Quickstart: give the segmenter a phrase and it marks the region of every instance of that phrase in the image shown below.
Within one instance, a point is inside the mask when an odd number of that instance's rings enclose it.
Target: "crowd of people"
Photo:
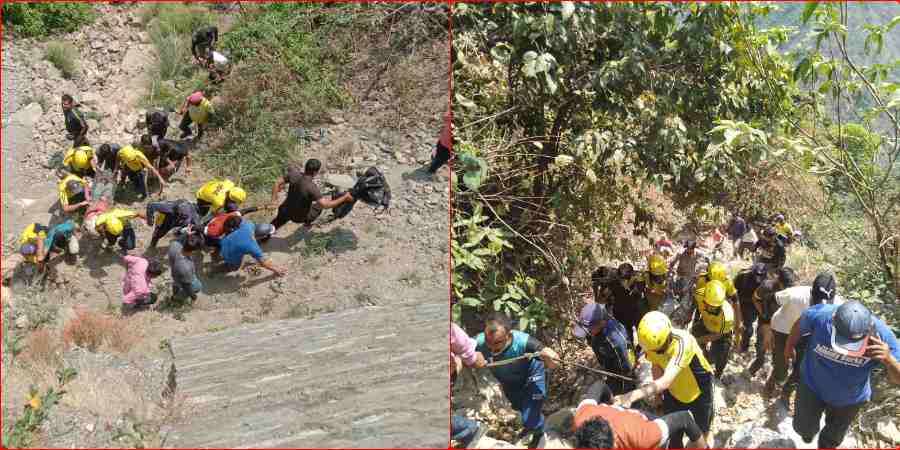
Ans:
[[[81,108],[70,94],[62,95],[61,103],[68,140],[73,144],[64,154],[57,185],[61,217],[51,219],[56,225],[29,223],[20,235],[19,250],[25,265],[37,269],[29,273],[47,274],[54,256],[65,255],[72,263],[78,258],[81,238],[97,239],[106,252],[118,246],[126,271],[122,292],[122,313],[129,314],[157,303],[157,295],[152,292],[151,283],[164,272],[164,265],[156,258],[135,255],[141,222],[151,231],[147,251],[154,250],[162,238],[172,232],[167,255],[173,283],[171,301],[194,301],[204,287],[198,275],[197,259],[202,264],[204,251],[209,250],[214,263],[211,274],[240,271],[247,255],[277,276],[284,276],[288,270],[274,264],[260,247],[288,222],[302,224],[307,231],[324,209],[340,209],[345,216],[357,199],[387,207],[390,193],[383,175],[374,167],[351,189],[334,197],[323,196],[314,180],[323,167],[319,159],[308,159],[302,167],[290,165],[272,189],[271,205],[244,207],[249,193],[231,179],[213,179],[199,187],[194,198],[148,202],[144,211],[116,204],[118,187],[128,182],[140,201],[150,198],[151,181],[156,180],[160,195],[184,163],[187,173],[191,172],[191,153],[203,135],[216,109],[202,90],[187,95],[180,109],[180,139],[169,139],[169,113],[162,109],[147,111],[145,118],[146,133],[130,144],[104,143],[95,148],[87,138],[89,127]],[[191,50],[195,62],[208,70],[210,84],[220,84],[231,71],[228,59],[215,48],[220,34],[214,25],[197,30],[192,36]],[[433,174],[451,158],[450,118],[449,114],[427,170]],[[252,213],[276,208],[278,213],[269,221],[256,222],[246,216]],[[278,199],[284,190],[287,196],[279,203]]]
[[[765,377],[763,394],[792,406],[794,431],[808,444],[817,437],[817,448],[835,448],[840,445],[858,414],[871,397],[871,374],[876,367],[883,366],[891,383],[900,385],[900,345],[891,329],[860,302],[840,297],[833,273],[819,272],[810,285],[800,285],[796,272],[786,265],[788,251],[800,236],[780,213],[758,233],[738,215],[727,224],[727,234],[733,244],[732,265],[746,265],[743,258],[749,254],[754,261],[730,278],[725,261],[705,255],[694,240],[684,241],[678,253],[675,244],[664,238],[655,241],[644,270],[639,271],[630,263],[596,269],[592,274],[593,300],[579,311],[571,333],[593,350],[598,366],[609,375],[591,387],[576,409],[572,430],[576,448],[702,448],[713,444],[710,431],[716,411],[714,389],[729,389],[721,380],[734,353],[748,354],[755,335],[754,356],[744,371],[752,378],[771,360],[771,371]],[[532,448],[539,446],[544,432],[543,404],[548,395],[547,370],[567,363],[532,335],[514,329],[510,318],[495,312],[484,319],[483,332],[472,338],[457,324],[451,324],[451,364],[454,375],[461,367],[486,368],[495,376],[512,407],[521,414],[522,428],[515,445]],[[486,426],[462,415],[452,416],[452,439],[461,446],[476,445]],[[712,256],[725,255],[720,245],[725,236],[716,229],[708,242]],[[636,368],[650,365],[649,374]],[[825,427],[819,427],[824,414]]]

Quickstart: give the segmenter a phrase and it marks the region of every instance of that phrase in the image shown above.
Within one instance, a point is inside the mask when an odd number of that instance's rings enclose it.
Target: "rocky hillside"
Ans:
[[[80,373],[42,427],[33,445],[123,447],[163,444],[162,424],[189,420],[195,398],[180,393],[165,399],[161,396],[171,370],[170,343],[182,338],[227,330],[237,334],[256,325],[286,319],[303,331],[306,321],[331,313],[375,307],[388,309],[445,304],[447,288],[447,209],[449,189],[446,176],[430,177],[421,170],[439,134],[441,110],[389,130],[378,125],[383,115],[396,113],[383,104],[371,102],[336,111],[326,124],[286,124],[303,140],[304,158],[318,157],[327,168],[321,179],[323,194],[352,182],[355,171],[373,165],[385,172],[393,192],[392,209],[380,215],[360,203],[349,217],[303,232],[290,223],[263,248],[277,265],[289,268],[289,276],[278,280],[256,270],[229,276],[200,275],[206,288],[192,308],[146,311],[127,318],[117,317],[124,270],[120,256],[99,251],[99,243],[83,239],[78,263],[56,262],[44,288],[26,288],[14,278],[18,235],[29,222],[52,223],[58,222],[54,168],[67,146],[59,98],[69,92],[82,104],[91,127],[90,142],[129,144],[142,133],[143,104],[155,55],[139,4],[117,6],[98,5],[99,19],[91,26],[53,39],[74,44],[79,68],[70,80],[43,58],[48,42],[5,35],[3,41],[3,235],[4,309],[3,412],[5,425],[20,414],[32,382],[42,391],[53,385],[57,368],[75,367]],[[120,334],[93,351],[72,347],[65,337],[66,327],[85,313],[106,315]],[[193,199],[198,186],[214,176],[197,163],[192,174],[177,173],[161,199]],[[421,345],[446,345],[446,328],[429,327],[413,341]],[[446,362],[440,351],[417,359],[420,366],[444,374]],[[137,254],[144,254],[151,229],[137,223]],[[153,284],[164,296],[170,283],[168,271]],[[250,205],[267,203],[270,194],[263,192],[249,198]],[[253,221],[271,221],[270,211],[251,214]],[[168,239],[161,240],[158,250],[146,256],[165,256]],[[104,408],[97,402],[117,398],[122,407]],[[131,379],[126,392],[113,388],[120,379]],[[147,201],[118,205],[143,211]],[[399,358],[388,366],[398,370],[410,362]],[[417,391],[424,395],[435,386],[417,383]],[[339,441],[350,447],[364,441],[353,439]],[[169,121],[176,125],[181,117],[173,113]],[[228,21],[227,12],[219,12],[222,24]],[[191,363],[182,359],[175,366]]]

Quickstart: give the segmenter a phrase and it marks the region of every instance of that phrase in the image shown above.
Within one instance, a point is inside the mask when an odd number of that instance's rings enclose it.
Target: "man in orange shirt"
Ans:
[[[612,392],[603,381],[598,381],[591,386],[578,406],[573,423],[576,441],[576,448],[666,448],[670,436],[681,431],[689,436],[692,448],[708,448],[707,444],[699,427],[690,411],[679,411],[653,419],[635,409],[628,409],[608,404],[612,401]]]

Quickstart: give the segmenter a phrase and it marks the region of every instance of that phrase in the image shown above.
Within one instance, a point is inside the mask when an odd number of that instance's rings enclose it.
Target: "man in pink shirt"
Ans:
[[[461,369],[460,365],[478,368],[485,367],[486,361],[481,353],[476,351],[476,341],[467,335],[465,331],[455,323],[451,323],[450,337],[451,363],[451,384],[455,381],[457,373]],[[478,439],[484,434],[484,429],[478,422],[460,415],[453,415],[451,425],[451,439],[458,442],[464,447],[477,443]]]
[[[148,260],[142,257],[128,255],[124,255],[124,261],[127,268],[123,285],[123,296],[122,315],[128,315],[132,314],[142,307],[151,305],[155,303],[157,299],[156,294],[150,292],[151,279],[157,277],[162,274],[163,270],[161,264],[155,260]]]
[[[445,117],[445,123],[435,150],[432,154],[432,160],[428,170],[431,175],[435,174],[438,169],[451,159],[452,153],[452,138],[451,133],[452,121],[452,117],[451,113],[447,113]]]

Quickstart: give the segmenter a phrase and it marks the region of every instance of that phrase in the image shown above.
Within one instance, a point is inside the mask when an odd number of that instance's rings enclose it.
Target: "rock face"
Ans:
[[[187,396],[192,413],[186,423],[172,423],[173,431],[166,441],[172,447],[425,447],[446,448],[449,437],[447,419],[447,330],[448,313],[445,301],[420,306],[356,309],[307,320],[288,320],[235,328],[222,332],[173,340],[172,344],[177,370],[177,394]]]
[[[783,436],[781,433],[765,428],[753,426],[747,426],[736,431],[725,446],[729,448],[797,448],[793,440]]]

